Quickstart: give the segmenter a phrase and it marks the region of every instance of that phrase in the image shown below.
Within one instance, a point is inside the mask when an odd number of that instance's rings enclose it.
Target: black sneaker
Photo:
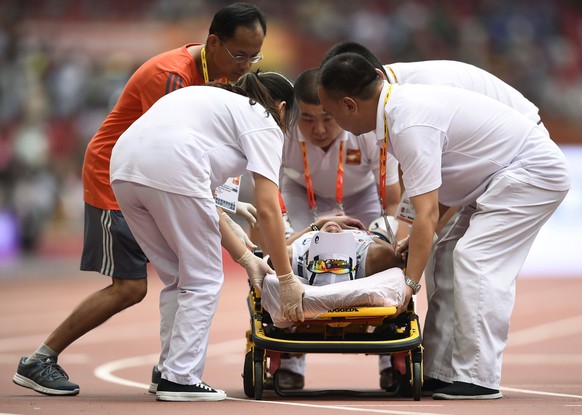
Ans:
[[[484,387],[468,383],[456,381],[452,384],[441,389],[435,391],[432,396],[434,400],[490,400],[503,398],[499,390]]]
[[[157,365],[154,365],[152,369],[151,382],[149,387],[148,390],[149,393],[155,394],[157,390],[158,385],[161,379],[161,371],[159,370]]]
[[[380,389],[387,391],[390,391],[395,388],[397,384],[395,375],[394,370],[393,368],[387,368],[383,370],[382,370],[380,374]]]
[[[277,384],[277,387],[281,390],[296,390],[304,388],[304,376],[285,369],[278,369],[274,376],[274,380]]]
[[[27,363],[27,356],[21,358],[16,372],[13,377],[13,382],[19,385],[47,395],[77,395],[79,392],[79,386],[69,381],[69,378],[65,371],[57,363],[56,358],[50,357],[36,358]]]
[[[421,391],[421,396],[431,397],[435,391],[441,389],[450,385],[453,383],[446,382],[438,379],[432,378],[426,378],[423,383]]]
[[[224,400],[228,397],[224,391],[214,389],[203,382],[192,385],[184,385],[172,382],[162,378],[157,386],[156,397],[157,401],[171,401],[178,402],[201,401],[220,401]]]

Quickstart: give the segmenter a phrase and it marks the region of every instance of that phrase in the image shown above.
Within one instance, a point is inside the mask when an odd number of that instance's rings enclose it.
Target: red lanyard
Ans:
[[[281,209],[281,213],[284,215],[287,214],[287,210],[281,193],[279,190],[278,194],[279,200],[279,204]]]
[[[317,217],[317,209],[314,190],[313,187],[308,162],[306,141],[300,141],[304,168],[304,172],[309,208],[312,210],[314,217]],[[345,154],[344,153],[345,141],[341,140],[339,146],[338,168],[336,178],[336,202],[339,209],[343,212],[343,187]]]
[[[383,111],[384,117],[384,137],[381,149],[380,150],[380,164],[379,168],[380,172],[380,177],[379,192],[383,213],[386,217],[387,213],[386,186],[386,168],[388,145],[388,136],[389,138],[388,125],[386,115],[385,108],[390,97],[392,90],[392,85],[389,85],[384,101],[384,107]]]

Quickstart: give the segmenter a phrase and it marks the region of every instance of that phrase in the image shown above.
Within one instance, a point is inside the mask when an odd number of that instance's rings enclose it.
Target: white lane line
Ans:
[[[152,365],[156,363],[159,359],[159,354],[149,354],[151,355],[139,356],[113,361],[97,367],[94,371],[95,376],[100,379],[109,382],[143,389],[147,389],[150,385],[132,381],[113,375],[113,372],[132,367]],[[232,353],[238,349],[244,352],[245,343],[244,339],[233,340],[209,345],[207,353],[207,357],[219,356],[228,353]]]
[[[300,403],[285,401],[286,402],[278,401],[255,400],[236,398],[226,398],[230,400],[252,403],[269,404],[291,406],[322,409],[329,409],[341,411],[387,414],[398,415],[447,415],[447,413],[441,412],[437,413],[418,411],[411,411],[380,409],[363,408],[342,406]],[[420,408],[424,405],[418,404],[418,407]]]
[[[509,339],[508,346],[512,347],[517,346],[529,345],[535,343],[548,340],[554,340],[561,337],[567,337],[582,332],[582,315],[538,325],[527,329],[523,329],[509,334]]]
[[[582,354],[568,354],[532,353],[505,353],[503,356],[503,365],[531,365],[533,364],[542,366],[547,365],[552,365],[550,366],[558,365],[565,366],[582,365]]]
[[[159,354],[150,354],[152,355],[138,356],[114,361],[101,365],[94,370],[95,377],[108,382],[141,389],[147,389],[149,385],[121,378],[113,374],[113,372],[127,368],[146,365],[150,365],[158,360]],[[265,403],[282,405],[339,410],[354,412],[362,412],[397,415],[447,415],[442,413],[437,414],[428,412],[409,411],[381,409],[374,409],[367,407],[356,407],[310,404],[304,404],[292,402],[287,402],[269,401],[234,398],[229,397],[228,400],[233,400],[247,402],[253,402],[261,404]],[[207,357],[218,356],[228,353],[232,353],[237,349],[243,350],[245,342],[238,339],[209,345]]]
[[[150,355],[140,356],[113,361],[97,367],[94,371],[95,376],[100,379],[111,383],[143,389],[148,389],[149,385],[129,380],[113,375],[113,372],[127,368],[148,365],[152,365],[159,360],[159,354],[152,354]]]
[[[556,397],[573,398],[578,399],[582,399],[582,395],[578,395],[558,393],[541,391],[529,390],[516,388],[506,387],[500,387],[501,390],[504,391],[520,393],[527,394],[547,396]]]
[[[113,372],[127,368],[145,365],[150,365],[158,359],[158,354],[152,354],[150,355],[140,356],[114,361],[100,366],[95,369],[94,373],[96,377],[105,381],[141,389],[148,389],[149,385],[124,379],[113,374]],[[447,415],[442,413],[438,414],[427,412],[423,412],[407,410],[389,409],[372,409],[369,404],[357,406],[358,407],[343,405],[327,405],[300,403],[285,401],[274,401],[245,399],[228,397],[228,400],[264,404],[270,404],[325,409],[330,409],[339,411],[362,412],[397,415]],[[244,346],[240,339],[239,339],[212,344],[208,348],[208,357],[215,357],[229,353],[233,353],[237,349],[242,349]],[[557,393],[506,387],[500,387],[502,391],[512,392],[545,396],[582,399],[580,395]],[[416,405],[412,401],[410,405]],[[400,402],[397,406],[403,406]],[[423,408],[428,405],[422,405]],[[443,407],[436,405],[429,405],[434,406]]]

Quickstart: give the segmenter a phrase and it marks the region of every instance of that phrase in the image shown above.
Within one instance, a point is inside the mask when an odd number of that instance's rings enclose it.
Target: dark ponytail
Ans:
[[[251,100],[251,104],[257,102],[262,105],[275,120],[283,131],[288,130],[294,123],[297,117],[298,111],[293,87],[292,83],[281,74],[274,72],[260,72],[259,71],[244,74],[234,85],[243,89]],[[281,117],[278,106],[283,100],[286,104],[285,111],[285,118],[281,120]]]

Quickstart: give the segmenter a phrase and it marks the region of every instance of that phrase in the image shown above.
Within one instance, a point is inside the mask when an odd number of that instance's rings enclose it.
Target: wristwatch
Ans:
[[[318,226],[314,223],[312,223],[308,226],[310,227],[312,231],[319,231],[319,230]]]
[[[420,291],[421,287],[421,285],[417,283],[413,280],[410,278],[406,277],[405,280],[405,284],[410,287],[411,287],[414,295],[415,295]]]

